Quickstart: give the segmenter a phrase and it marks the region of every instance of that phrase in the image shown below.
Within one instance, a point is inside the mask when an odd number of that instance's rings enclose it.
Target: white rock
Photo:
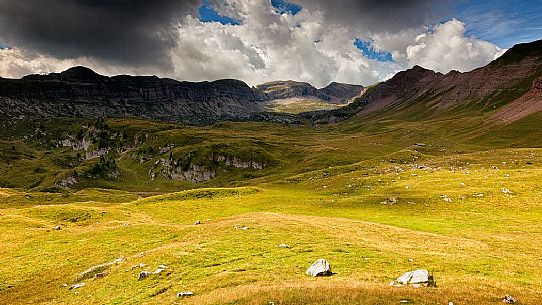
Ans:
[[[80,288],[85,286],[87,284],[83,283],[78,283],[80,284],[75,284],[69,287],[68,289],[71,290]]]
[[[428,271],[424,269],[418,269],[420,270],[411,271],[406,273],[399,277],[396,281],[398,284],[405,285],[419,285],[421,284],[426,285],[430,285],[434,282],[433,281],[432,277]]]
[[[55,226],[54,225],[53,230],[60,230],[63,228],[59,225]]]
[[[190,291],[187,291],[183,292],[177,293],[177,297],[180,298],[188,297],[190,296],[194,296],[194,293]]]
[[[282,248],[289,248],[291,247],[286,244],[280,244],[279,247]]]
[[[328,261],[324,259],[319,259],[311,265],[306,272],[307,275],[315,277],[322,276],[328,276],[332,275],[332,273],[330,265]]]

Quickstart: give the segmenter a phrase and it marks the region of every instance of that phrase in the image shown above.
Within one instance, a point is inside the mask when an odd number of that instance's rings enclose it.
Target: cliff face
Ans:
[[[299,97],[314,97],[330,103],[340,104],[347,103],[352,98],[362,93],[364,87],[360,85],[353,85],[334,82],[324,88],[318,89],[308,83],[291,81],[276,81],[258,85],[256,88],[266,96],[270,100],[275,100]]]
[[[63,72],[46,75],[29,75],[19,80],[7,79],[0,79],[0,97],[1,115],[9,117],[32,116],[45,117],[63,117],[98,116],[121,117],[129,116],[168,121],[174,121],[192,124],[205,124],[223,120],[249,120],[253,114],[259,114],[266,111],[258,102],[267,98],[253,90],[243,82],[236,80],[222,80],[211,82],[180,82],[170,79],[163,79],[153,76],[134,77],[125,75],[112,77],[99,75],[85,67],[75,67]]]

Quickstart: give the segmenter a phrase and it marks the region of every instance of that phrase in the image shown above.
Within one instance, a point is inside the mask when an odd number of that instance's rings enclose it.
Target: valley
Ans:
[[[336,83],[319,90],[305,83],[279,82],[253,87],[235,80],[189,83],[151,77],[105,77],[80,67],[56,74],[31,76],[18,80],[0,79],[0,161],[0,277],[0,304],[450,304],[500,304],[505,295],[511,295],[521,304],[538,304],[542,297],[540,252],[542,248],[542,115],[540,111],[541,41],[516,46],[485,67],[467,73],[451,72],[444,75],[417,66],[368,88]],[[390,286],[403,272],[427,268],[436,280],[436,287]],[[319,258],[328,259],[334,275],[314,278],[304,274],[308,267]]]

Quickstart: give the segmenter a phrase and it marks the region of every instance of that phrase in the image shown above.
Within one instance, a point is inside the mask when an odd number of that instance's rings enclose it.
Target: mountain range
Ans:
[[[29,75],[19,79],[0,78],[0,117],[7,119],[31,117],[133,117],[190,124],[203,125],[225,120],[240,121],[268,121],[286,123],[312,122],[319,123],[331,123],[354,117],[370,118],[401,117],[412,120],[470,111],[492,112],[492,120],[510,123],[542,110],[542,40],[514,46],[503,55],[486,66],[466,73],[454,71],[444,74],[436,72],[417,66],[397,74],[389,80],[367,88],[357,85],[334,83],[320,90],[307,83],[291,81],[276,81],[252,87],[241,81],[230,79],[207,82],[181,82],[171,79],[152,76],[130,76],[124,75],[109,77],[100,75],[86,67],[74,67],[63,72],[44,75]],[[347,105],[334,110],[310,112],[298,116],[274,112],[268,106],[272,103],[291,102],[302,100],[311,99],[329,105]]]

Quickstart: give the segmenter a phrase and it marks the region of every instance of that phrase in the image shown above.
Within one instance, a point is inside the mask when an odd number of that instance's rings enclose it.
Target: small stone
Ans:
[[[182,298],[187,297],[194,296],[194,293],[190,291],[187,291],[183,292],[177,293],[177,298]]]
[[[454,305],[454,303],[450,301],[448,304],[449,305]]]
[[[315,277],[322,276],[331,276],[332,274],[331,268],[329,263],[327,260],[323,259],[319,259],[313,263],[308,269],[306,272],[307,275]]]
[[[408,258],[408,262],[414,262],[414,259],[410,258],[409,260]]]
[[[516,299],[509,295],[505,295],[505,296],[502,301],[502,303],[510,304],[514,304],[518,301]]]
[[[54,225],[53,230],[60,230],[63,228],[59,225],[55,226]]]
[[[501,188],[501,192],[505,194],[511,194],[514,193],[510,190],[505,188]]]
[[[441,195],[440,197],[446,202],[450,203],[454,201],[448,196],[446,195]]]
[[[106,274],[102,272],[100,273],[96,273],[94,277],[97,278],[104,278]]]
[[[71,290],[80,288],[85,286],[87,284],[83,283],[78,283],[80,284],[75,284],[69,287],[68,289]]]
[[[146,271],[141,271],[138,276],[138,280],[142,280],[150,276],[151,274],[150,272]]]
[[[280,244],[279,247],[282,248],[289,248],[291,247],[286,244]]]
[[[165,268],[160,268],[160,267],[156,269],[153,273],[154,274],[159,274],[164,271],[165,271]]]
[[[198,220],[193,224],[195,225],[199,225],[202,223],[200,222],[202,221]]]

